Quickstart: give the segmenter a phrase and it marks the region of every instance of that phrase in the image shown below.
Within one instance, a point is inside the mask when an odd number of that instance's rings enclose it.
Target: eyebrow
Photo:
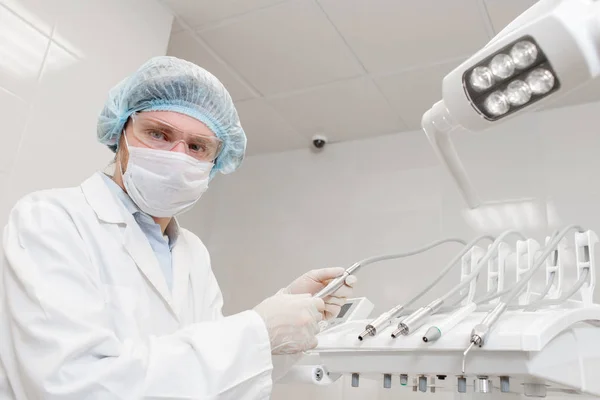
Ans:
[[[157,118],[147,117],[143,120],[155,122],[159,124],[161,128],[168,130],[168,133],[177,132],[182,133],[188,135],[188,132],[185,131],[174,126],[167,122]],[[198,136],[206,138],[216,139],[221,142],[221,139],[219,138],[211,131],[212,135],[206,134],[196,133],[192,133],[193,136]]]
[[[145,120],[150,121],[159,124],[161,127],[166,128],[172,131],[184,132],[184,131],[164,121],[158,119],[152,118],[148,118]]]

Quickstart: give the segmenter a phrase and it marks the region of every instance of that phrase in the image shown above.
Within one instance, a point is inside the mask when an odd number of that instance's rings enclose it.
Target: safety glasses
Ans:
[[[184,143],[187,155],[201,161],[214,162],[222,149],[223,142],[215,136],[210,136],[205,134],[190,132],[186,132],[160,119],[151,116],[146,113],[136,113],[131,116],[132,124],[132,132],[135,138],[148,147],[159,150],[171,151],[180,143]]]

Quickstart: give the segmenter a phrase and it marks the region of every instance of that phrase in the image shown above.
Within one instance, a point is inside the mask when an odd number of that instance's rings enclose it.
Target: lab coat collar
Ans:
[[[100,173],[95,174],[84,182],[81,187],[85,197],[99,219],[107,223],[126,225],[121,239],[125,249],[134,261],[139,269],[146,277],[167,304],[176,318],[178,313],[156,257],[145,235],[129,210],[109,188]]]
[[[131,198],[112,178],[102,172],[100,175],[106,185],[113,194],[117,196],[131,215],[141,214],[147,217],[145,218],[151,219],[152,217],[142,211]],[[172,250],[179,236],[180,229],[178,222],[174,216],[167,226],[164,233],[168,238],[169,247]]]
[[[127,219],[126,217],[128,213],[123,204],[119,204],[119,199],[114,196],[103,180],[100,172],[98,172],[82,183],[81,188],[88,203],[92,208],[100,220],[109,223],[126,223]]]

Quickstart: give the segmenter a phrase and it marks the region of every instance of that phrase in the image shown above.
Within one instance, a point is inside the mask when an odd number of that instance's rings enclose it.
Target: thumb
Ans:
[[[353,287],[356,283],[358,279],[355,275],[349,275],[345,280],[345,284],[350,287]]]

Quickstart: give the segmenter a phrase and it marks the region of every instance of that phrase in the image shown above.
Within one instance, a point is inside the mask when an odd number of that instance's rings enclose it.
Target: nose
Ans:
[[[175,145],[171,150],[172,151],[183,153],[186,153],[187,149],[187,144],[183,141],[178,141]]]

